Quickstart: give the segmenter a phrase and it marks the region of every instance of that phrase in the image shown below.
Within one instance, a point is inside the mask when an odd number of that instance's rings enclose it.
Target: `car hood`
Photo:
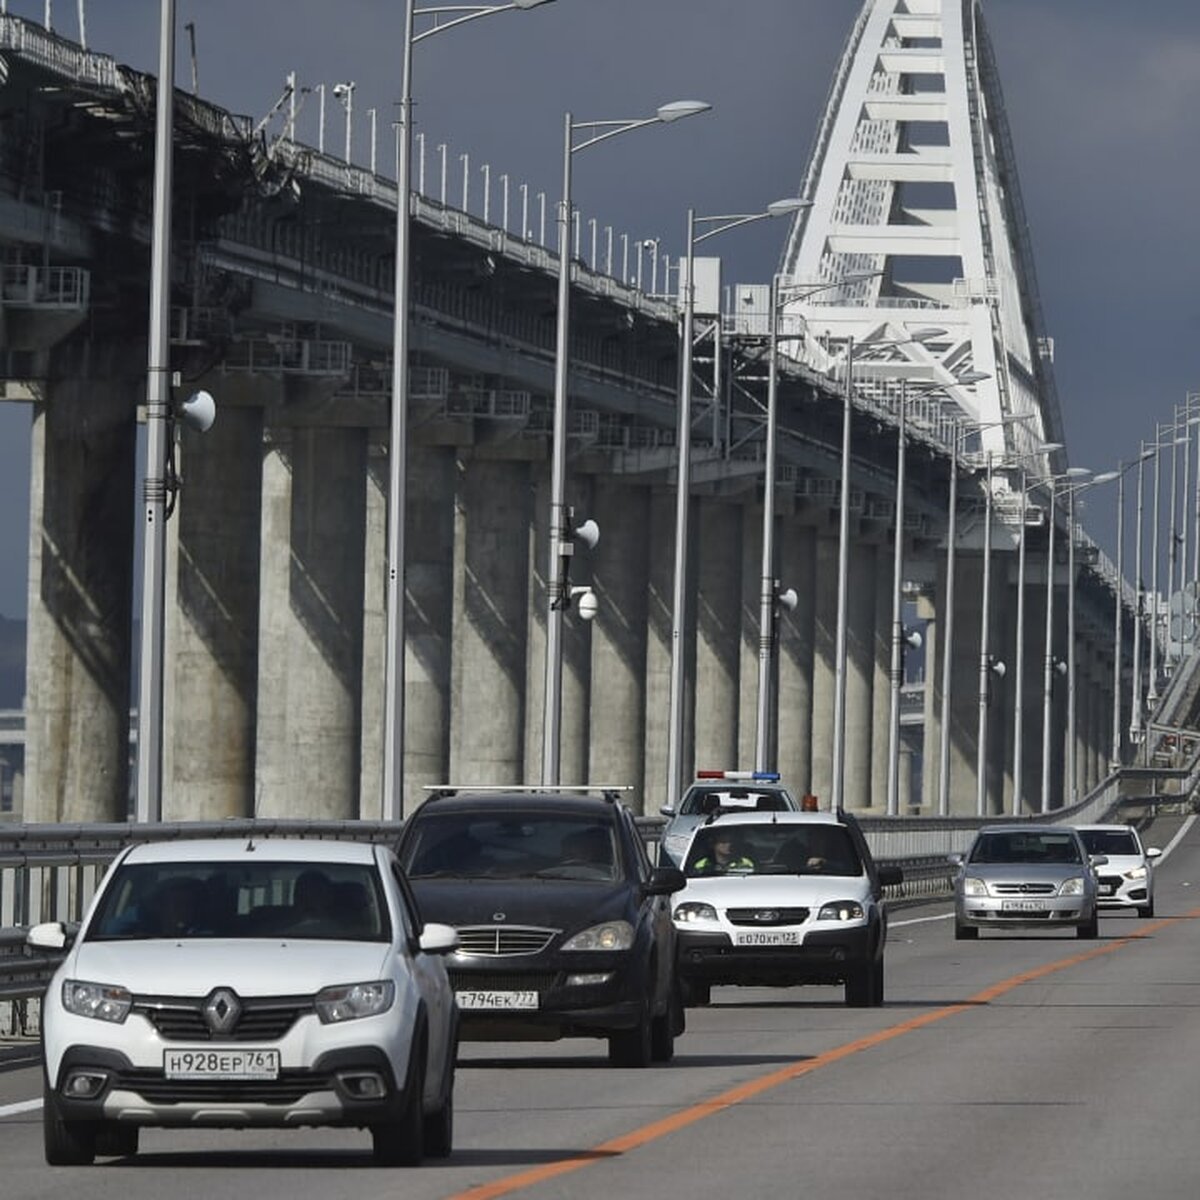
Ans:
[[[84,942],[74,947],[65,965],[72,978],[121,986],[136,994],[205,996],[216,986],[228,986],[242,996],[308,995],[332,984],[372,981],[381,978],[390,947],[382,943],[356,943],[321,940],[245,939],[163,939],[159,940]]]
[[[963,868],[963,875],[986,879],[991,882],[1038,882],[1057,883],[1069,878],[1090,874],[1089,868],[1079,863],[1005,863],[1001,864],[983,863],[967,863]]]
[[[1148,866],[1150,862],[1139,855],[1116,855],[1108,854],[1106,863],[1098,867],[1097,871],[1102,874],[1120,874],[1141,866]]]
[[[506,924],[510,926],[527,925],[569,931],[623,916],[629,920],[633,889],[626,883],[524,879],[495,880],[479,879],[412,880],[423,920],[459,926]]]
[[[772,875],[744,876],[732,875],[715,878],[698,878],[689,880],[687,886],[673,897],[673,907],[683,902],[705,902],[720,908],[738,907],[787,906],[817,907],[832,900],[864,898],[870,889],[866,877]]]

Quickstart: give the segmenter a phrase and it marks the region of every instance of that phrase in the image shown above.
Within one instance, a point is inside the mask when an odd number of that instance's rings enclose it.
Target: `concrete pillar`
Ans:
[[[742,508],[724,501],[703,498],[698,504],[695,730],[695,751],[697,767],[713,769],[738,768],[739,685],[741,636],[742,556]]]
[[[529,548],[532,498],[527,465],[472,458],[459,460],[454,541],[450,782],[520,783],[526,775],[524,760],[525,698],[530,595]],[[540,775],[540,762],[531,769]]]
[[[644,771],[645,677],[649,555],[649,490],[643,486],[627,484],[611,477],[598,477],[593,492],[598,521],[603,523],[601,540],[593,556],[593,584],[599,607],[592,628],[591,700],[588,780],[634,785],[629,801],[635,809],[657,815],[663,782],[650,797],[643,790]]]
[[[778,700],[776,726],[778,747],[775,759],[784,782],[799,796],[812,789],[813,727],[813,704],[816,585],[816,531],[791,517],[783,522],[779,534],[779,571],[783,586],[795,588],[798,599],[796,610],[781,612],[778,629]]]
[[[740,581],[740,618],[739,693],[736,766],[749,770],[754,765],[757,745],[759,655],[760,651],[762,509],[756,505],[746,504],[741,509],[739,577]],[[779,747],[777,720],[767,736],[768,760],[777,764]],[[776,562],[782,564],[784,551],[776,533]]]
[[[166,820],[216,820],[253,815],[256,735],[263,437],[262,408],[239,405],[237,381],[231,378],[226,389],[209,388],[222,397],[219,418],[204,435],[182,427],[178,450],[181,485],[176,511],[167,527],[167,545],[162,816]]]
[[[67,375],[48,382],[46,398],[34,405],[31,440],[30,528],[26,692],[26,739],[24,819],[29,822],[126,820],[130,801],[131,631],[136,402],[144,393],[144,376],[129,375],[130,363],[145,363],[145,351],[115,344],[107,351],[88,345],[73,356]]]
[[[453,448],[423,445],[409,456],[406,544],[406,618],[404,780],[404,812],[408,813],[423,801],[425,786],[450,781],[450,732],[454,557],[457,466]],[[384,583],[385,554],[377,560],[380,585]]]
[[[852,810],[863,810],[871,804],[873,728],[873,681],[875,665],[876,565],[876,547],[852,541],[849,560],[847,610],[847,642],[845,727],[844,806]]]
[[[951,702],[949,708],[949,805],[951,815],[975,815],[977,808],[978,681],[980,620],[982,599],[982,557],[960,552],[956,556],[955,607],[953,622],[953,644],[950,648]]]
[[[891,690],[890,675],[894,547],[886,540],[875,547],[875,605],[873,635],[871,755],[871,782],[865,807],[886,813],[889,761]]]
[[[359,817],[371,820],[381,819],[383,811],[384,716],[386,681],[387,561],[387,495],[389,471],[386,444],[379,442],[373,433],[368,433],[367,462],[364,480],[364,526],[363,617],[360,713],[360,762]],[[402,769],[401,813],[409,812],[406,791],[407,771]],[[405,704],[405,757],[408,753],[407,729],[410,712]],[[406,664],[406,691],[409,687]]]
[[[902,816],[911,814],[913,807],[915,793],[913,784],[915,771],[914,760],[916,756],[912,747],[902,737],[899,752],[898,790],[899,812]]]
[[[832,788],[833,723],[835,702],[835,677],[838,565],[838,538],[823,531],[817,534],[816,549],[813,697],[811,788],[825,807],[830,803]]]
[[[666,802],[665,789],[667,774],[674,550],[675,494],[673,490],[655,491],[651,494],[649,527],[650,531],[648,616],[646,668],[645,776],[643,786],[647,811],[652,812]],[[694,537],[690,536],[689,571],[684,591],[687,599],[683,628],[684,680],[682,711],[681,783],[685,788],[693,779],[695,767],[694,750],[695,604],[696,553]],[[694,535],[696,507],[693,500],[688,524],[689,534]],[[670,797],[675,804],[680,797]]]
[[[352,819],[359,814],[360,751],[359,702],[361,686],[365,513],[366,435],[364,429],[269,430],[263,468],[260,633],[256,811],[262,816]]]

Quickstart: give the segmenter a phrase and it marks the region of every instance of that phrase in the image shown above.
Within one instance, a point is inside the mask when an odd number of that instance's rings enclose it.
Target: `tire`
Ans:
[[[94,1123],[65,1120],[61,1115],[55,1092],[46,1084],[43,1099],[43,1133],[45,1162],[51,1166],[76,1166],[93,1164],[96,1153],[96,1127]]]
[[[451,1156],[453,1145],[454,1106],[453,1102],[455,1077],[456,1047],[452,1047],[448,1069],[448,1078],[442,1103],[434,1112],[425,1116],[423,1123],[423,1137],[425,1153],[431,1158],[445,1158]]]
[[[1076,927],[1076,935],[1077,939],[1090,940],[1095,939],[1098,935],[1098,917],[1094,912],[1091,919],[1087,922]]]
[[[651,1025],[651,1060],[658,1063],[668,1063],[673,1059],[675,1036],[682,1031],[684,1010],[678,982],[673,980],[668,996],[666,1008],[662,1014],[653,1018]]]
[[[1137,907],[1138,917],[1144,919],[1153,918],[1155,915],[1155,909],[1153,899],[1147,905]]]
[[[884,961],[881,956],[872,966],[870,973],[870,992],[869,1007],[880,1007],[884,1004],[885,982]]]
[[[979,928],[963,924],[956,921],[954,935],[956,940],[978,940]]]
[[[711,1003],[711,988],[709,984],[699,981],[683,979],[681,983],[683,1005],[690,1007],[706,1006]]]
[[[639,1016],[637,1025],[633,1029],[617,1031],[608,1037],[608,1056],[610,1065],[618,1067],[645,1068],[652,1062],[654,1045],[653,1030],[654,1025],[648,1006],[644,1006]]]
[[[381,1166],[419,1166],[424,1156],[424,1140],[425,1120],[423,1110],[423,1093],[425,1074],[425,1038],[423,1034],[414,1044],[402,1107],[396,1120],[371,1124],[374,1163]]]
[[[872,964],[857,964],[849,969],[845,982],[845,990],[844,997],[846,1006],[858,1008],[871,1006],[872,1000]]]
[[[139,1126],[107,1122],[98,1127],[95,1138],[95,1152],[98,1157],[128,1158],[137,1155],[139,1144]]]

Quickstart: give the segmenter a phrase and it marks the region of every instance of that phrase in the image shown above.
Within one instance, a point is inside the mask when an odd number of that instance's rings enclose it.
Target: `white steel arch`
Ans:
[[[901,377],[945,383],[956,414],[980,425],[980,449],[1028,451],[1046,442],[1063,443],[1063,429],[1051,368],[1051,342],[1045,337],[1013,152],[995,63],[978,0],[865,0],[840,61],[801,192],[814,202],[793,218],[780,273],[797,284],[790,312],[803,317],[809,336],[803,354],[813,366],[833,371],[848,337],[856,341],[855,389],[893,397]],[[919,344],[904,341],[918,328],[945,329],[945,334]],[[971,387],[954,387],[954,379],[968,372],[986,373],[989,378]],[[806,287],[856,276],[858,280],[806,296]],[[1023,422],[996,423],[1013,415],[1026,415]]]

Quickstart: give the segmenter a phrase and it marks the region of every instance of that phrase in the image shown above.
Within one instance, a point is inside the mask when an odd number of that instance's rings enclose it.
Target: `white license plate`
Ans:
[[[468,990],[456,992],[456,997],[460,1010],[531,1010],[539,1008],[539,997],[537,992],[532,990],[507,991],[491,990]]]
[[[227,1048],[216,1050],[195,1048],[191,1049],[170,1049],[164,1051],[164,1074],[171,1079],[260,1080],[275,1080],[280,1071],[280,1053],[277,1049]]]
[[[734,933],[735,944],[741,946],[762,946],[795,945],[801,944],[801,935],[796,931],[778,931],[739,931]]]
[[[1007,900],[1002,902],[1002,912],[1042,912],[1047,910],[1046,902],[1038,900]]]

